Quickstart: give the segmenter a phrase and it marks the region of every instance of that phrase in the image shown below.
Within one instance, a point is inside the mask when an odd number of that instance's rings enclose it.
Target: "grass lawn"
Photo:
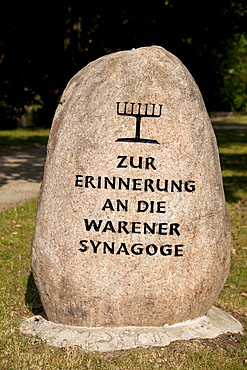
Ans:
[[[220,126],[220,125],[225,126],[229,126],[236,125],[240,126],[241,125],[247,125],[247,115],[233,114],[231,114],[224,117],[212,117],[212,121],[215,125]]]
[[[102,354],[85,352],[77,348],[57,349],[49,346],[36,337],[20,335],[19,326],[22,319],[40,311],[40,304],[35,287],[27,292],[26,288],[28,281],[30,287],[30,249],[33,233],[37,202],[35,198],[22,205],[0,213],[1,224],[0,251],[0,369],[6,370],[83,369],[108,369],[112,370],[133,369],[139,370],[164,369],[200,370],[217,369],[222,369],[236,370],[247,369],[247,334],[238,336],[231,339],[231,345],[227,344],[229,339],[227,333],[224,340],[197,340],[175,343],[163,348],[136,349]],[[247,130],[223,130],[216,132],[221,157],[222,171],[232,233],[232,254],[230,275],[225,286],[216,303],[217,306],[234,314],[247,316],[247,147]],[[18,141],[17,136],[6,140],[12,146],[32,145],[33,141],[28,138],[29,133],[24,140]],[[45,141],[48,134],[34,133],[35,143],[38,137]],[[7,139],[7,131],[3,131],[1,138]]]
[[[12,149],[25,148],[34,146],[39,145],[45,145],[47,142],[50,129],[37,128],[35,129],[26,129],[4,130],[0,130],[0,151],[7,149]]]

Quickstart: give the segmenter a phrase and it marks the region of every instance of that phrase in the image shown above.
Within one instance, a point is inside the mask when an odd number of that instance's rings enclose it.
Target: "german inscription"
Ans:
[[[163,198],[166,192],[195,192],[195,181],[191,180],[186,181],[180,180],[157,179],[147,178],[126,178],[120,177],[122,169],[132,168],[137,170],[142,169],[156,171],[156,161],[154,157],[143,158],[142,156],[137,157],[124,155],[118,155],[115,161],[116,168],[120,169],[119,177],[110,177],[75,174],[75,187],[83,187],[87,189],[127,190],[137,192],[160,192]],[[104,235],[111,234],[155,234],[167,236],[172,235],[181,236],[179,223],[157,222],[123,221],[97,219],[99,220],[84,218],[84,231],[91,231],[100,232]],[[84,252],[90,251],[94,253],[136,255],[146,254],[150,256],[156,255],[182,257],[184,249],[184,245],[180,243],[174,245],[170,244],[166,241],[161,245],[136,243],[129,245],[123,241],[121,243],[104,241],[97,241],[84,239],[79,242],[80,246],[79,251]],[[156,202],[152,200],[148,201],[139,199],[134,203],[130,204],[129,199],[117,199],[115,202],[108,198],[103,201],[101,211],[111,210],[112,212],[129,211],[140,213],[166,213],[166,200],[161,200]],[[136,134],[134,138],[126,138],[118,139],[115,141],[130,142],[153,143],[158,144],[158,140],[140,139],[140,123],[142,117],[161,117],[162,105],[159,105],[159,113],[155,115],[155,104],[152,104],[152,112],[148,114],[148,104],[144,104],[138,103],[138,110],[134,112],[135,103],[131,103],[131,108],[129,112],[127,109],[128,103],[124,102],[124,108],[122,113],[120,113],[120,102],[117,102],[117,114],[125,116],[134,116],[136,119]],[[141,106],[145,106],[145,112],[141,113]]]

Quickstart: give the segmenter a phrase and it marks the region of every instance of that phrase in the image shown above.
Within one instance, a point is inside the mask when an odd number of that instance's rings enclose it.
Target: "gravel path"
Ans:
[[[21,204],[29,199],[37,196],[39,191],[41,180],[42,182],[46,151],[46,146],[38,146],[30,149],[8,150],[10,151],[1,152],[0,157],[0,211],[2,211],[15,206]]]

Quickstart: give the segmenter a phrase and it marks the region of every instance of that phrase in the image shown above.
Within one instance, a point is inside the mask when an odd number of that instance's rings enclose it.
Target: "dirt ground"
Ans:
[[[29,149],[18,149],[1,152],[0,157],[0,211],[19,205],[31,198],[36,197],[38,194],[43,176],[43,172],[46,153],[46,146],[37,146]]]
[[[185,348],[190,346],[191,344],[202,345],[206,347],[210,347],[212,349],[221,348],[233,354],[236,350],[240,348],[241,344],[241,340],[242,334],[227,333],[218,336],[218,337],[210,339],[202,339],[200,338],[187,341],[182,341],[184,340],[174,342],[169,345],[168,348],[169,351],[183,351]],[[246,317],[235,312],[236,313],[229,312],[232,316],[240,322],[245,329],[247,324]],[[247,359],[244,360],[244,364],[247,364]],[[246,334],[246,330],[244,330],[244,334]]]

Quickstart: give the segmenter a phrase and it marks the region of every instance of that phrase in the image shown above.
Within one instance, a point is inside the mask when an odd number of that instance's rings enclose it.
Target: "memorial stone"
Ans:
[[[193,78],[178,58],[159,46],[152,46],[110,54],[90,63],[71,79],[62,96],[54,118],[48,144],[44,177],[40,193],[32,251],[32,271],[48,319],[56,323],[88,327],[155,326],[170,325],[203,316],[211,308],[224,284],[229,270],[230,231],[226,208],[216,139],[200,92]]]

